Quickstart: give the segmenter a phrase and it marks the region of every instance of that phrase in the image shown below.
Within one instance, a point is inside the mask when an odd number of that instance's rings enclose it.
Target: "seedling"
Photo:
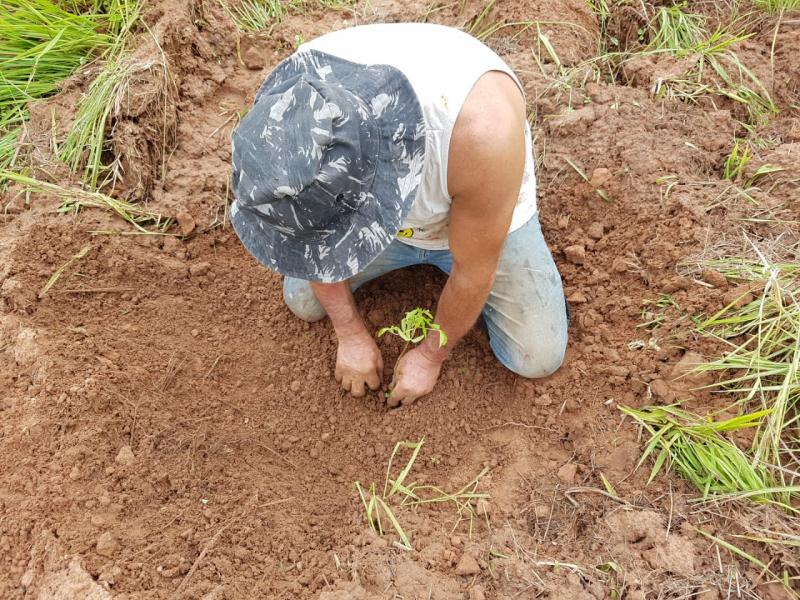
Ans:
[[[410,344],[418,344],[424,340],[427,336],[429,331],[437,331],[439,334],[439,348],[445,346],[447,342],[447,335],[441,328],[439,324],[433,322],[434,318],[432,314],[428,309],[417,308],[406,313],[401,321],[399,326],[395,325],[381,328],[377,333],[377,337],[381,337],[387,333],[397,336],[405,342],[404,348],[398,358],[398,362],[406,352]]]
[[[408,349],[411,344],[418,344],[424,340],[427,336],[429,331],[437,331],[439,334],[439,348],[445,346],[447,342],[447,336],[438,323],[434,323],[434,318],[430,310],[419,308],[419,307],[406,313],[401,321],[399,326],[395,325],[381,328],[377,333],[377,337],[381,337],[387,333],[397,336],[405,342],[405,344],[395,363],[395,368]],[[390,396],[390,392],[383,392],[386,399]]]
[[[439,348],[445,346],[447,342],[447,336],[438,323],[434,323],[434,318],[430,310],[419,308],[419,307],[406,313],[401,321],[399,326],[395,325],[381,328],[377,333],[377,337],[381,337],[387,333],[397,336],[405,342],[403,349],[395,362],[395,367],[406,352],[411,344],[418,344],[424,340],[427,336],[429,331],[435,331],[439,333]],[[391,392],[385,392],[384,395],[387,399]]]
[[[437,503],[454,503],[458,516],[453,532],[463,520],[469,519],[469,532],[471,536],[473,520],[476,515],[474,504],[481,499],[488,499],[490,494],[476,491],[481,478],[489,471],[485,467],[475,478],[454,493],[448,493],[433,485],[421,485],[406,481],[414,465],[425,442],[424,438],[417,442],[400,441],[396,444],[389,460],[382,493],[377,494],[377,485],[373,481],[367,490],[357,480],[354,485],[362,502],[370,528],[379,535],[383,535],[387,529],[383,523],[387,520],[400,539],[399,547],[408,550],[412,549],[409,537],[390,506],[391,498],[401,498],[400,506],[414,506]],[[400,450],[411,450],[411,456],[396,478],[392,478],[391,473],[394,460]]]

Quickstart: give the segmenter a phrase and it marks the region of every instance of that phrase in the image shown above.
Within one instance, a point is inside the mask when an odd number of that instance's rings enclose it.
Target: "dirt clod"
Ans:
[[[609,183],[612,177],[612,172],[608,169],[603,167],[599,167],[594,169],[590,178],[590,184],[593,188],[597,189],[601,189]]]
[[[564,254],[567,260],[572,263],[578,265],[583,265],[585,261],[586,253],[585,247],[582,245],[572,245],[564,248]]]
[[[116,552],[119,547],[119,543],[112,533],[108,532],[105,532],[97,538],[96,545],[96,552],[102,556],[112,557]]]
[[[604,227],[602,223],[596,221],[591,223],[587,230],[587,234],[591,239],[596,240],[600,240],[604,235]]]
[[[208,273],[211,267],[211,263],[204,261],[192,264],[189,268],[189,271],[192,276],[200,276],[204,275]]]
[[[458,561],[455,571],[457,575],[464,576],[470,576],[480,574],[480,566],[476,558],[470,552],[465,552]]]
[[[128,466],[132,465],[135,461],[135,456],[130,446],[128,445],[123,445],[120,449],[115,458],[115,462],[119,464],[124,466]]]
[[[469,600],[485,600],[486,598],[485,592],[483,586],[479,585],[476,585],[471,588],[470,593]]]
[[[573,483],[575,480],[577,472],[577,465],[573,463],[567,463],[560,467],[557,473],[557,477],[563,482],[569,484]]]
[[[717,288],[723,289],[727,287],[728,281],[726,277],[720,272],[714,269],[706,269],[702,271],[702,279],[707,283]]]
[[[176,213],[176,218],[182,235],[187,236],[194,232],[196,228],[196,221],[188,211],[183,210]]]

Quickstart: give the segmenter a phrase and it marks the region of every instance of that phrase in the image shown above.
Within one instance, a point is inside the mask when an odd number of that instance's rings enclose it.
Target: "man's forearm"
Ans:
[[[455,346],[471,328],[483,309],[494,282],[494,272],[465,272],[454,265],[452,272],[442,292],[436,311],[435,321],[447,335],[447,344],[443,347],[439,348],[439,336],[431,333],[420,346],[425,355],[435,360],[444,360]]]
[[[332,323],[337,336],[340,340],[345,337],[366,332],[363,321],[357,310],[350,286],[348,281],[330,284],[310,282],[315,295],[326,311]]]

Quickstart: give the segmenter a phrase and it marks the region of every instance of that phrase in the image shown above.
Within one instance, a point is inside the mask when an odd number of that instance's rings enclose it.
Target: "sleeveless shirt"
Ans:
[[[480,77],[490,71],[501,71],[512,77],[522,91],[522,86],[510,67],[496,54],[481,42],[460,30],[440,25],[415,23],[398,23],[357,26],[326,34],[299,47],[297,51],[318,50],[358,64],[386,64],[398,69],[407,77],[417,96],[423,112],[426,129],[426,149],[421,183],[415,199],[398,235],[400,241],[419,248],[435,250],[448,248],[448,229],[451,198],[447,186],[448,163],[450,142],[455,122],[468,95]],[[526,121],[525,128],[526,159],[520,192],[513,214],[510,233],[521,227],[536,214],[536,185],[530,127]],[[491,203],[487,201],[487,210],[491,210]],[[489,196],[493,190],[485,190]]]

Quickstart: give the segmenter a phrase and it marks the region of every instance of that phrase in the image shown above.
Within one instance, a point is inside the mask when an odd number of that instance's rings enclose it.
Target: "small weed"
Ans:
[[[640,328],[645,328],[650,330],[659,328],[667,319],[666,311],[672,306],[680,311],[680,306],[670,294],[660,294],[656,300],[645,300],[642,302],[643,306],[641,316],[643,323],[636,326]]]
[[[723,177],[730,181],[740,180],[743,176],[745,168],[752,158],[750,147],[745,140],[739,138],[735,138],[733,147],[724,164]]]

